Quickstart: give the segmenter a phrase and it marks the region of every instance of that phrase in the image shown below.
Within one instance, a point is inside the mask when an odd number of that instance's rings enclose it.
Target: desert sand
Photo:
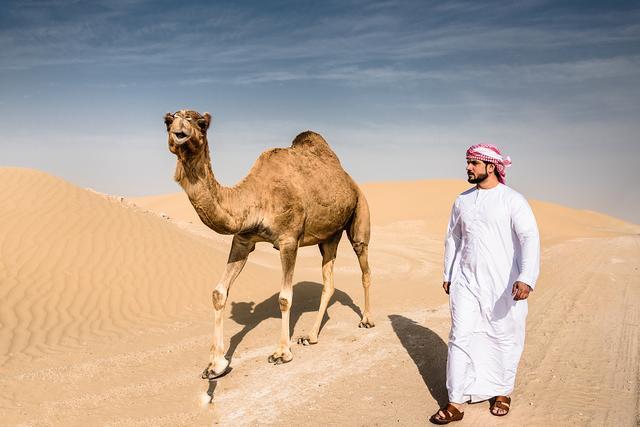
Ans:
[[[207,362],[212,330],[211,290],[225,267],[230,237],[217,235],[202,224],[178,186],[175,194],[129,199],[97,193],[36,170],[0,167],[0,425],[150,425],[424,425],[432,413],[446,401],[445,369],[449,320],[447,297],[441,289],[443,238],[452,201],[470,185],[463,181],[423,181],[362,184],[372,210],[371,266],[373,273],[373,311],[377,326],[372,329],[357,329],[363,296],[357,259],[344,238],[336,262],[336,289],[317,346],[293,346],[294,361],[276,367],[265,360],[276,347],[280,326],[277,297],[280,284],[279,254],[268,244],[259,245],[231,290],[225,321],[225,339],[233,370],[217,382],[199,378]],[[531,200],[542,235],[541,277],[530,299],[526,342],[509,416],[500,419],[489,415],[487,402],[467,406],[464,420],[456,425],[638,425],[640,421],[640,226],[604,215]],[[321,292],[320,256],[317,247],[300,249],[296,270],[291,324],[294,338],[311,328]]]

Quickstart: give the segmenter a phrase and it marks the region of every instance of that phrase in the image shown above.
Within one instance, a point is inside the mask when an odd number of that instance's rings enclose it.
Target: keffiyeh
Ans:
[[[505,183],[506,173],[506,168],[511,166],[511,160],[509,156],[503,156],[498,148],[491,144],[478,144],[470,147],[469,148],[466,153],[466,158],[469,160],[479,160],[494,164],[498,173],[497,176],[500,183]]]

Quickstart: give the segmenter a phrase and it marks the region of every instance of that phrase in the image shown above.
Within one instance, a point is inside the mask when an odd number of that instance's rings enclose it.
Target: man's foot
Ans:
[[[490,411],[492,415],[497,416],[503,416],[507,415],[510,409],[511,398],[507,396],[495,396],[491,401]]]
[[[454,404],[449,403],[445,407],[441,408],[438,412],[431,416],[430,421],[435,424],[442,425],[447,424],[454,421],[459,421],[463,419],[464,413],[459,410]]]

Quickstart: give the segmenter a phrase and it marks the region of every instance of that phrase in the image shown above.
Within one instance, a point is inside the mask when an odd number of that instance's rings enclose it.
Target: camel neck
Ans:
[[[187,159],[178,159],[175,176],[176,181],[182,186],[203,223],[220,234],[236,234],[240,232],[244,221],[241,207],[236,205],[238,198],[235,194],[236,189],[223,187],[216,181],[212,168],[208,150],[204,150],[200,155]]]

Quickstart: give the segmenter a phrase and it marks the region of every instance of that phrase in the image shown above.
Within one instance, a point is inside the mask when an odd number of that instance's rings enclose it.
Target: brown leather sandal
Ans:
[[[448,404],[430,417],[430,421],[435,424],[442,425],[447,424],[454,421],[459,421],[463,419],[464,413],[459,411],[456,407],[450,404]],[[440,410],[446,416],[442,417],[439,414]]]
[[[503,416],[507,415],[510,409],[511,398],[506,396],[497,396],[493,399],[490,407],[490,411],[492,415],[497,416]],[[498,408],[506,412],[504,413],[498,414],[494,412],[494,408]]]

